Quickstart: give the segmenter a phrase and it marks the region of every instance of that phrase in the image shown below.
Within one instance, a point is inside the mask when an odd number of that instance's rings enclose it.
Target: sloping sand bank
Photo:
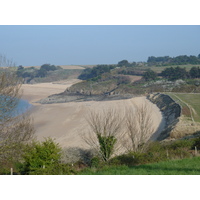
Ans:
[[[118,111],[124,112],[125,108],[128,107],[133,108],[135,104],[146,104],[153,108],[153,113],[151,110],[153,121],[152,125],[155,131],[159,128],[159,133],[162,128],[162,116],[160,111],[157,106],[156,106],[146,99],[146,97],[138,97],[124,100],[106,101],[97,102],[97,101],[78,102],[74,102],[55,104],[39,104],[35,102],[50,95],[62,92],[68,87],[77,82],[77,78],[66,82],[62,84],[50,83],[43,83],[31,85],[22,85],[23,93],[23,98],[29,101],[34,107],[32,111],[32,115],[36,131],[36,135],[38,140],[42,140],[46,137],[51,137],[55,138],[57,142],[59,142],[62,147],[76,147],[85,148],[86,146],[82,139],[81,135],[87,133],[88,127],[85,117],[90,109],[93,110],[106,109],[111,107],[120,109]]]

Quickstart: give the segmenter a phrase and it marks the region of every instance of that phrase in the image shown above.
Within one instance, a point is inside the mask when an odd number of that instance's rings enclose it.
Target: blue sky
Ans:
[[[109,64],[116,64],[121,60],[126,59],[130,62],[147,61],[148,56],[170,56],[172,57],[180,55],[193,55],[197,56],[200,52],[200,26],[176,26],[178,25],[170,26],[153,26],[149,25],[145,26],[131,25],[118,25],[114,26],[110,25],[85,25],[81,26],[77,25],[72,26],[68,25],[58,26],[60,25],[50,26],[26,26],[6,26],[0,25],[0,54],[14,61],[16,65],[31,66],[41,65],[47,63],[58,65],[66,65]]]

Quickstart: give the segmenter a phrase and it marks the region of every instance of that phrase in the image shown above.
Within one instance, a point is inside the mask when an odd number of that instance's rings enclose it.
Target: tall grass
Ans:
[[[101,169],[98,170],[94,168],[84,170],[78,174],[83,175],[200,175],[200,157],[193,157],[195,158],[191,158],[179,160],[171,160],[163,162],[151,164],[142,165],[138,166],[106,166]]]

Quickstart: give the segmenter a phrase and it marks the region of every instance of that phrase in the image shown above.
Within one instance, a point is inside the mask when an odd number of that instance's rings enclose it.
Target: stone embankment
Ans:
[[[155,94],[151,94],[147,96],[147,100],[148,98],[152,103],[156,104],[162,113],[163,117],[164,122],[165,120],[165,125],[164,129],[161,133],[157,139],[158,140],[162,140],[170,136],[170,132],[174,129],[176,125],[179,121],[179,117],[181,116],[181,106],[177,103],[169,96],[164,94],[157,93]]]

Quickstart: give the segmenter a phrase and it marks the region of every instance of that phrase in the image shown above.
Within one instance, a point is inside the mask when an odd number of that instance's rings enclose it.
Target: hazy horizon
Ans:
[[[0,55],[4,55],[8,59],[12,60],[16,65],[31,66],[39,66],[46,63],[57,65],[84,65],[107,64],[115,64],[124,59],[128,60],[130,62],[146,62],[149,56],[168,56],[173,57],[181,55],[193,55],[197,56],[200,52],[199,48],[200,44],[199,36],[200,34],[200,26],[186,25],[10,25],[6,26],[1,24],[0,29],[1,46],[0,44]]]

